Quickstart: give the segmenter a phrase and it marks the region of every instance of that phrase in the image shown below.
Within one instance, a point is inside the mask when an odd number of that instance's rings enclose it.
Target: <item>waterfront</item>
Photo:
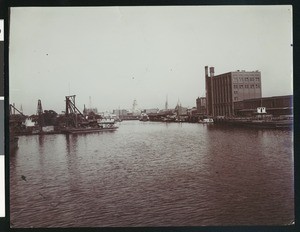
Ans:
[[[76,227],[87,226],[91,227],[112,226],[189,226],[248,225],[281,225],[290,223],[294,218],[293,149],[293,132],[289,130],[264,130],[199,124],[123,121],[117,131],[89,134],[67,135],[23,136],[19,137],[19,148],[10,158],[10,214],[12,227]]]

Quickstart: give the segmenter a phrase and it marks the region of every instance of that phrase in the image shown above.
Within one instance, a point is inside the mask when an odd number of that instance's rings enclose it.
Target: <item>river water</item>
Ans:
[[[20,136],[19,147],[10,157],[10,213],[11,227],[98,227],[165,226],[215,226],[238,225],[280,225],[289,224],[294,218],[293,132],[289,130],[268,130],[226,127],[226,126],[178,123],[123,121],[117,131],[75,135]]]

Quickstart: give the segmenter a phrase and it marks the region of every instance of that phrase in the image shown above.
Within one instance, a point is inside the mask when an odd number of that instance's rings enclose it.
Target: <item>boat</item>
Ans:
[[[122,122],[122,119],[118,117],[118,118],[115,119],[116,122]]]
[[[214,123],[214,120],[211,118],[206,118],[201,120],[200,118],[199,123],[206,124]]]
[[[239,124],[243,126],[259,128],[292,128],[293,126],[293,120],[256,120],[251,120],[247,121],[240,122],[236,121],[231,123],[238,124]]]
[[[149,121],[149,116],[146,114],[142,113],[139,120],[142,121]]]
[[[239,119],[233,119],[225,120],[225,123],[232,125],[249,127],[256,128],[274,129],[279,128],[288,128],[292,129],[293,127],[293,118],[281,119],[282,118],[276,119],[243,119],[237,118]]]
[[[174,117],[167,117],[169,116],[165,117],[161,120],[164,122],[175,122],[176,120],[176,118]]]
[[[89,128],[65,128],[65,129],[61,131],[66,134],[70,134],[87,133],[91,133],[107,131],[114,131],[118,128],[117,127],[105,128],[100,128],[102,127],[97,128],[93,128],[91,127]]]
[[[85,133],[89,133],[107,131],[113,131],[117,129],[115,118],[109,115],[107,116],[100,116],[100,118],[95,118],[89,119],[89,117],[85,117],[78,109],[75,105],[75,95],[70,95],[72,96],[66,96],[66,110],[65,114],[67,123],[65,127],[61,129],[61,132],[66,134]]]
[[[234,117],[228,118],[222,117],[216,117],[216,123],[223,123],[234,126],[240,126],[256,128],[268,129],[285,128],[289,129],[293,129],[294,120],[293,119],[293,115],[284,115],[274,116],[271,114],[267,114],[266,107],[257,107],[257,111],[254,113],[249,117]]]
[[[108,131],[114,131],[118,129],[118,126],[116,126],[115,121],[114,119],[98,119],[97,122],[98,123],[94,126],[87,126],[71,127],[67,127],[63,129],[62,130],[63,133],[67,134],[86,133],[90,133]]]
[[[87,133],[101,132],[108,131],[113,131],[117,130],[118,127],[116,126],[114,126],[110,125],[112,126],[100,127],[102,126],[96,127],[86,127],[70,128],[66,128],[62,130],[62,133],[69,134]]]

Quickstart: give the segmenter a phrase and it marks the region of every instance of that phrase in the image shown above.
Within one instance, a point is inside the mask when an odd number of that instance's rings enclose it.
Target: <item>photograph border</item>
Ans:
[[[5,44],[4,54],[5,58],[5,63],[4,67],[5,79],[4,87],[5,99],[5,158],[6,170],[5,168],[6,180],[6,218],[0,218],[0,229],[12,231],[17,230],[30,230],[28,229],[18,229],[10,228],[10,206],[9,202],[10,196],[9,180],[10,176],[9,169],[9,145],[7,141],[9,141],[9,93],[9,56],[8,52],[9,30],[9,9],[12,7],[29,7],[33,6],[44,7],[48,6],[53,7],[68,7],[115,6],[169,6],[173,5],[180,6],[189,5],[193,6],[204,5],[211,5],[209,6],[220,5],[224,6],[231,5],[293,5],[293,70],[293,76],[298,77],[300,72],[299,69],[299,53],[299,30],[300,26],[299,21],[299,8],[295,1],[263,1],[231,1],[157,1],[131,1],[125,0],[121,1],[117,0],[107,1],[86,1],[82,0],[68,1],[31,0],[27,1],[7,1],[1,0],[0,5],[1,15],[5,22],[4,30],[5,34],[4,40]],[[297,109],[299,98],[299,91],[294,87],[294,112],[295,117],[294,126],[294,167],[295,173],[294,177],[295,189],[295,225],[287,226],[231,226],[187,227],[101,227],[97,228],[93,227],[71,228],[54,228],[51,230],[88,231],[92,230],[111,231],[296,231],[300,229],[298,224],[299,220],[299,192],[296,190],[299,189],[299,158],[298,156],[299,146],[297,142],[299,127],[298,123],[299,115],[299,110]],[[299,78],[293,78],[293,86],[299,86]],[[38,228],[38,230],[45,230],[50,228]]]

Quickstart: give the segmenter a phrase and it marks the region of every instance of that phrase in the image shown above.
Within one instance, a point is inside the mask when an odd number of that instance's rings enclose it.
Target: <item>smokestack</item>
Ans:
[[[207,78],[208,74],[208,66],[205,66],[205,75]]]
[[[214,75],[214,67],[210,67],[210,76],[213,77]]]

